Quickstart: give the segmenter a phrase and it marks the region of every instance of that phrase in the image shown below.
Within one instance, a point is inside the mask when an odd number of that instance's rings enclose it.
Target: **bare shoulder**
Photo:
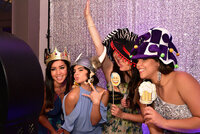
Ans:
[[[176,83],[176,86],[180,95],[183,100],[185,104],[187,104],[189,108],[192,113],[193,116],[197,116],[200,117],[200,105],[199,101],[200,91],[200,85],[198,81],[191,75],[185,72],[181,72],[177,71],[175,75],[175,77],[174,86]]]
[[[173,73],[175,73],[174,77],[174,81],[178,83],[182,83],[183,85],[183,81],[185,83],[187,83],[190,82],[188,83],[193,82],[191,83],[196,82],[198,83],[196,79],[190,74],[186,72],[180,71],[176,71]]]
[[[79,87],[76,87],[74,88],[70,91],[66,97],[65,102],[77,102],[79,98],[79,91],[80,93]]]
[[[66,97],[64,104],[65,102],[65,111],[66,115],[68,115],[72,112],[78,101],[79,97],[79,91],[80,93],[79,87],[75,87],[77,88],[74,88],[70,91]]]
[[[200,95],[200,85],[198,81],[191,75],[189,73],[178,71],[176,71],[174,76],[174,80],[173,82],[174,84],[177,88],[182,97],[185,96],[187,97],[189,94],[193,96],[196,96],[197,94]]]
[[[181,78],[182,77],[183,78],[192,77],[189,73],[181,71],[175,71],[175,73],[177,78]]]

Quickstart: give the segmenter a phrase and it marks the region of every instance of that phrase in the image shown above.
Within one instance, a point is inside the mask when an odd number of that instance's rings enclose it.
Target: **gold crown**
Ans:
[[[44,56],[45,60],[45,64],[47,65],[50,61],[55,60],[65,60],[69,62],[70,64],[70,57],[67,53],[66,47],[63,52],[59,52],[55,46],[55,49],[54,50],[51,54],[50,52],[46,50],[45,53],[45,58]]]

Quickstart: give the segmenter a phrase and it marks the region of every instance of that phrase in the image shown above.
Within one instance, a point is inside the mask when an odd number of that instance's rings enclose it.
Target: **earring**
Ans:
[[[72,87],[73,88],[80,86],[79,85],[75,80],[74,83]]]
[[[158,83],[160,83],[161,79],[161,73],[162,72],[158,71],[157,78],[158,79]]]

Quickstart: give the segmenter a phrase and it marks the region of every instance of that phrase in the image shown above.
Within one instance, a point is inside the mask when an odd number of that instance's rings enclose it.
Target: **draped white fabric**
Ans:
[[[185,71],[193,75],[200,83],[200,13],[200,0],[91,0],[91,12],[96,25],[100,33],[102,41],[107,34],[115,29],[119,28],[123,28],[127,27],[129,30],[134,32],[140,35],[146,32],[153,27],[161,27],[165,28],[170,31],[173,37],[173,42],[177,48],[180,54],[178,58],[178,62],[179,66],[178,70]],[[50,48],[54,48],[56,46],[61,48],[66,47],[71,56],[72,64],[77,57],[81,52],[85,56],[91,57],[91,56],[95,55],[95,51],[94,46],[91,40],[83,14],[86,0],[51,0],[50,5]],[[98,77],[100,77],[100,85],[106,88],[104,77],[101,71],[98,72]]]

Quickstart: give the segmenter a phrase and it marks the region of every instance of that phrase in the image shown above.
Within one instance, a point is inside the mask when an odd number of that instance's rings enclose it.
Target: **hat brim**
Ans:
[[[107,47],[107,54],[109,58],[113,61],[114,61],[113,54],[114,51],[116,51],[120,57],[127,61],[131,64],[132,64],[132,61],[130,57],[130,51],[132,50],[134,43],[135,45],[135,40],[137,39],[138,35],[132,32],[129,32],[128,28],[123,28],[125,29],[118,29],[113,31],[107,35],[102,43],[103,45]],[[113,47],[111,46],[111,42],[115,42],[113,44]]]
[[[129,59],[130,56],[130,52],[133,46],[133,43],[132,45],[133,42],[128,42],[128,43],[116,41],[112,41],[111,43],[111,47],[113,51],[115,51],[123,58],[130,63],[132,62],[130,58]]]

